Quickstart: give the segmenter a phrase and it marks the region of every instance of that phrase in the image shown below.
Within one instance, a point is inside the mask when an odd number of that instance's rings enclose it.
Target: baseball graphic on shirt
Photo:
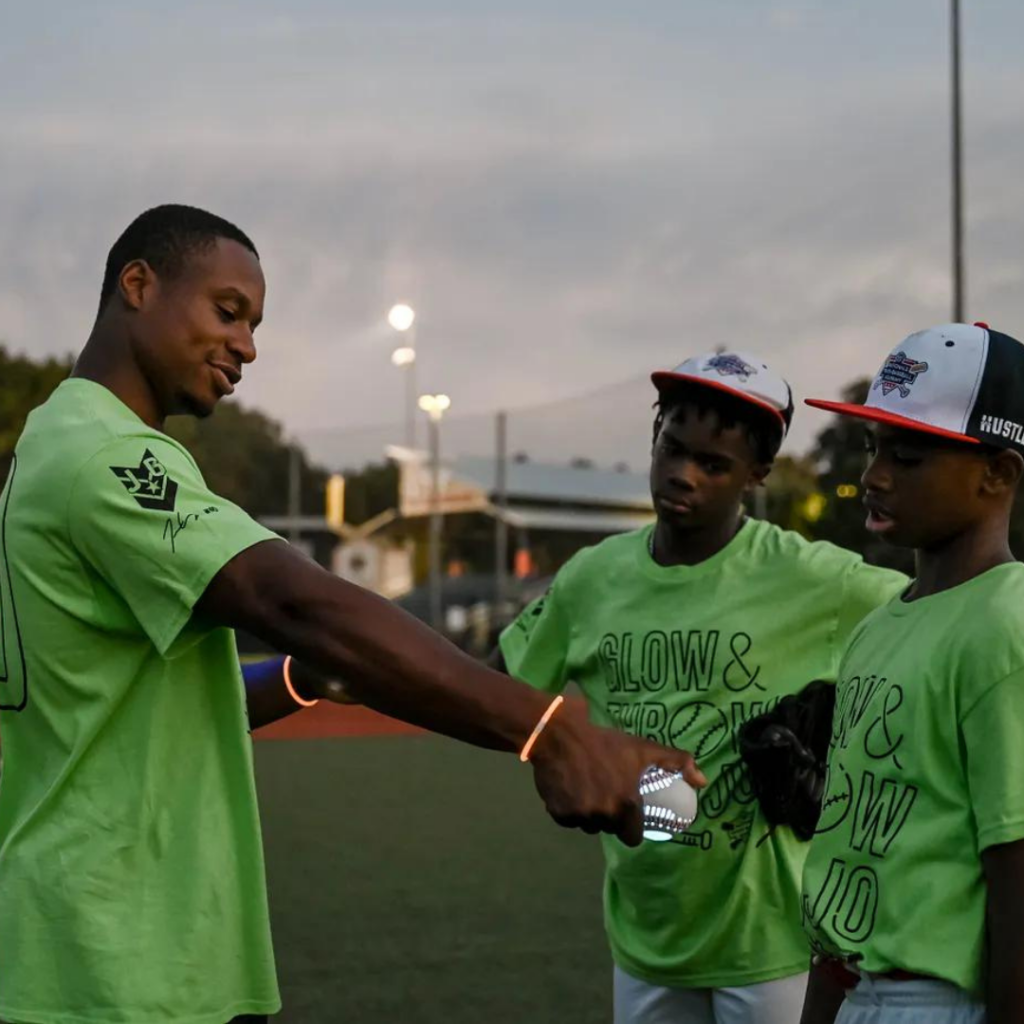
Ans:
[[[839,761],[832,761],[829,765],[826,777],[821,814],[815,830],[815,834],[826,833],[836,828],[846,819],[853,802],[853,780]]]
[[[711,702],[698,700],[683,705],[674,714],[669,724],[669,738],[672,745],[678,748],[688,750],[698,761],[715,751],[728,736],[730,731],[728,721],[724,713]]]

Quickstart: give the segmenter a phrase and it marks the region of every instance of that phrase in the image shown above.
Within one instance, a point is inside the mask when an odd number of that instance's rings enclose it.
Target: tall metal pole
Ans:
[[[417,436],[417,412],[418,408],[417,367],[419,356],[417,341],[417,326],[415,322],[407,331],[408,345],[412,350],[413,357],[406,367],[406,393],[407,415],[407,429],[406,444],[408,448],[415,449]]]
[[[440,482],[440,417],[431,415],[429,421],[429,442],[431,466],[431,511],[429,527],[429,587],[430,621],[434,629],[440,631],[442,627],[441,556],[442,526]]]
[[[495,502],[497,513],[495,520],[495,558],[496,590],[495,599],[496,609],[500,612],[507,595],[508,525],[505,516],[507,505],[507,412],[497,412],[496,423],[496,463]]]
[[[950,13],[951,55],[951,109],[952,219],[952,310],[954,322],[963,322],[965,294],[963,255],[963,199],[962,174],[961,88],[960,27],[960,0],[951,0]]]
[[[288,501],[288,540],[293,543],[299,540],[300,533],[298,523],[301,503],[300,478],[300,462],[298,446],[293,442],[289,447],[289,478]]]
[[[416,362],[414,360],[407,364],[404,370],[406,382],[405,444],[407,448],[414,449],[416,440],[417,391],[415,370]]]

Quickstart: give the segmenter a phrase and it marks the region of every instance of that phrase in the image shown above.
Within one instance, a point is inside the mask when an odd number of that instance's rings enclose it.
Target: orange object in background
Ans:
[[[514,574],[517,579],[524,579],[534,574],[535,568],[529,549],[525,548],[520,548],[515,552],[514,565]]]

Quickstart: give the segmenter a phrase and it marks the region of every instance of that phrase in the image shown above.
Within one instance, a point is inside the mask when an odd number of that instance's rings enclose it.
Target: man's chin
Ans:
[[[200,398],[193,395],[184,393],[179,395],[177,414],[186,415],[201,419],[207,418],[214,413],[220,397]]]

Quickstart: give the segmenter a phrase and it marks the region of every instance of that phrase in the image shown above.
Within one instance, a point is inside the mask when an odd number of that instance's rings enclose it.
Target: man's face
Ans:
[[[724,430],[714,412],[702,417],[691,407],[683,404],[676,407],[666,416],[654,445],[650,477],[652,497],[659,520],[679,530],[694,530],[716,525],[725,519],[734,517],[746,492],[765,478],[769,468],[757,462],[743,427],[738,425]]]
[[[146,291],[132,327],[132,349],[158,400],[163,415],[186,413],[202,417],[210,415],[221,398],[232,393],[241,378],[242,367],[256,359],[253,333],[263,317],[265,282],[258,258],[241,244],[222,238],[211,249],[191,254],[180,275],[170,279],[157,277]]]
[[[975,451],[971,444],[878,424],[866,429],[868,465],[862,477],[867,511],[866,529],[895,546],[927,550],[944,544],[976,523],[987,509],[982,494],[988,459],[981,449]]]

